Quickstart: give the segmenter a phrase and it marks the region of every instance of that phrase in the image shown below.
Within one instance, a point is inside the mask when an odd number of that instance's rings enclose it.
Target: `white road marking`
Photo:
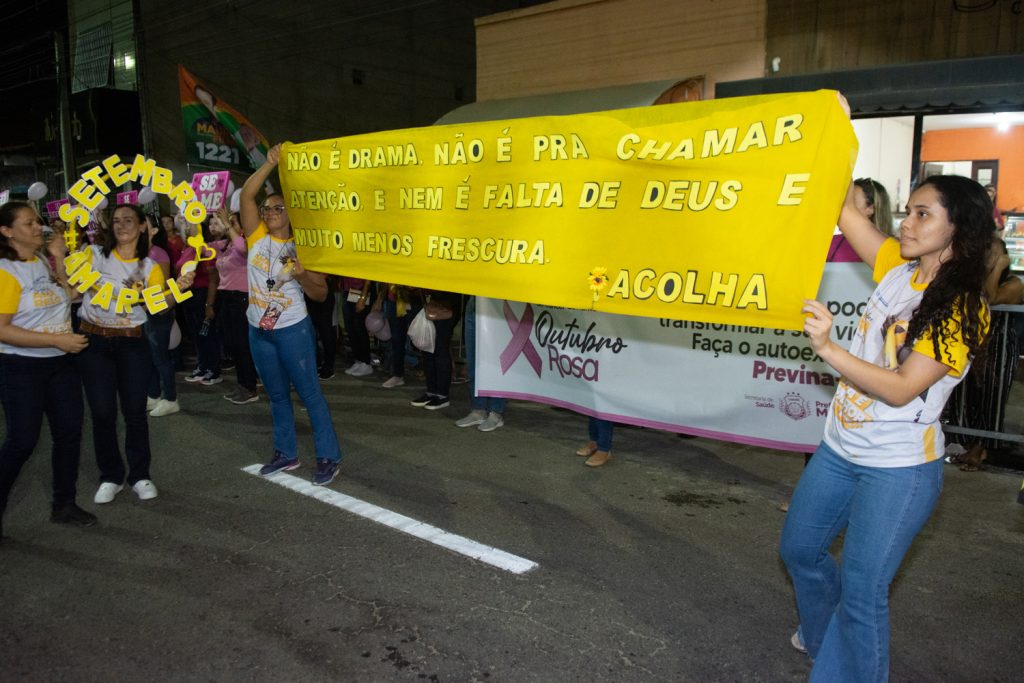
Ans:
[[[378,506],[321,486],[316,486],[307,480],[282,472],[265,477],[259,476],[260,464],[242,467],[243,471],[320,501],[426,541],[515,574],[523,574],[539,566],[534,562],[493,547],[488,546]]]

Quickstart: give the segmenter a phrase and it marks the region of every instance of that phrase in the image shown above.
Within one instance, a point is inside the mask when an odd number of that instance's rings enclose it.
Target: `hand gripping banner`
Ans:
[[[529,118],[392,131],[283,146],[279,171],[301,261],[307,268],[368,279],[548,305],[643,316],[747,326],[800,329],[802,300],[816,295],[838,210],[850,179],[857,148],[854,132],[834,90],[665,105],[581,115]]]

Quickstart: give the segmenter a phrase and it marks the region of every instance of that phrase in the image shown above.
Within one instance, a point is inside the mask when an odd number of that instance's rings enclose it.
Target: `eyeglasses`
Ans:
[[[282,215],[285,211],[285,207],[282,203],[281,205],[265,205],[260,208],[260,213],[264,215],[271,214]]]

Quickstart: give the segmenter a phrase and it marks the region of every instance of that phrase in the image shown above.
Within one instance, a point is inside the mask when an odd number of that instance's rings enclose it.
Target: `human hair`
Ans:
[[[156,217],[152,215],[147,215],[148,225],[152,225],[154,230],[156,231],[150,240],[151,244],[160,248],[166,251],[168,250],[167,235],[161,221]]]
[[[147,258],[149,251],[149,245],[148,224],[144,213],[141,208],[133,204],[118,204],[114,208],[111,214],[111,225],[107,232],[105,242],[102,248],[102,253],[104,257],[108,257],[117,244],[115,231],[112,224],[114,215],[118,209],[125,208],[130,209],[136,216],[142,228],[137,243],[135,257],[139,259]]]
[[[877,229],[887,235],[891,235],[893,231],[892,211],[890,198],[886,189],[880,182],[868,177],[855,179],[854,184],[863,191],[867,205],[873,207],[874,211],[871,219]]]
[[[16,219],[19,212],[26,209],[34,211],[34,207],[27,202],[15,200],[4,203],[0,208],[0,226],[12,227]],[[10,244],[7,237],[0,233],[0,258],[16,261],[21,260],[17,251]]]
[[[992,212],[992,203],[986,191],[976,182],[966,177],[950,175],[934,175],[923,181],[918,187],[933,186],[953,228],[950,245],[951,257],[941,264],[934,278],[923,294],[922,299],[909,324],[906,346],[911,347],[914,341],[926,334],[931,336],[936,360],[952,359],[951,339],[959,333],[971,356],[976,356],[981,350],[985,340],[988,317],[987,305],[982,297],[987,273],[987,255],[995,228]]]

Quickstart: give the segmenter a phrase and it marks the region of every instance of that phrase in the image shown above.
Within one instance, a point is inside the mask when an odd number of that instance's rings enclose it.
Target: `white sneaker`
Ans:
[[[157,489],[151,480],[145,479],[137,482],[131,487],[140,500],[149,500],[158,496],[158,492]]]
[[[150,413],[150,417],[157,417],[169,415],[180,412],[180,407],[178,401],[168,401],[164,399],[160,399],[157,404]]]
[[[481,422],[478,427],[478,430],[482,432],[488,432],[493,431],[502,426],[503,426],[503,414],[491,411],[487,415],[486,419]]]
[[[147,396],[146,410],[149,411],[153,410],[159,403],[162,398],[153,398]]]
[[[402,377],[393,376],[381,384],[382,387],[388,389],[403,386],[405,383]]]
[[[354,377],[365,377],[373,374],[373,369],[371,365],[363,362],[357,362],[348,374]]]
[[[808,653],[801,637],[799,629],[793,633],[790,639],[790,643],[793,648],[804,654]]]
[[[455,426],[462,428],[479,425],[484,422],[487,416],[486,412],[482,410],[478,410],[474,409],[464,417],[455,422]]]
[[[109,482],[105,482],[100,484],[94,497],[94,503],[99,504],[104,504],[112,502],[117,494],[124,488],[122,484],[116,484]]]

